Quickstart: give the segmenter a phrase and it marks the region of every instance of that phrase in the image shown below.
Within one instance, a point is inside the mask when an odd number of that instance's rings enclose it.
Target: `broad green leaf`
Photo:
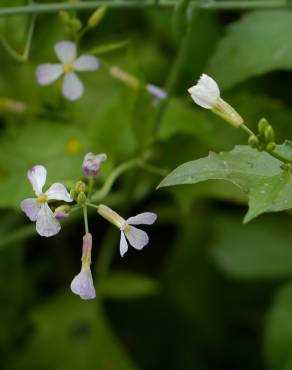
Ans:
[[[256,11],[248,14],[235,23],[229,28],[227,33],[219,43],[215,52],[210,61],[207,71],[211,76],[217,80],[221,89],[231,88],[238,83],[255,76],[261,75],[268,72],[280,69],[292,69],[292,46],[290,40],[290,36],[292,32],[292,12],[286,9],[284,10],[270,10]]]
[[[78,297],[73,295],[68,291],[66,295],[60,296],[47,302],[33,313],[33,317],[34,329],[31,340],[22,355],[15,357],[15,366],[11,369],[30,369],[79,370],[83,369],[90,370],[102,369],[135,370],[135,366],[123,350],[111,330],[102,309],[97,301],[83,301]]]
[[[141,298],[146,296],[155,294],[158,292],[159,288],[158,282],[153,279],[147,277],[143,275],[135,273],[122,271],[112,271],[108,276],[103,279],[100,287],[101,293],[105,297],[113,299],[130,299]]]
[[[266,360],[269,370],[291,370],[292,362],[291,344],[292,338],[292,284],[290,283],[280,290],[275,299],[272,307],[268,313],[266,321],[264,340],[264,347]]]
[[[211,255],[216,264],[228,275],[234,278],[244,280],[261,280],[282,279],[286,277],[292,277],[292,235],[287,228],[287,224],[282,222],[276,222],[275,219],[265,219],[264,222],[256,222],[243,226],[239,223],[237,218],[224,217],[218,221],[218,226],[216,226],[216,238],[211,250]]]
[[[176,169],[162,181],[159,187],[171,186],[182,184],[193,184],[211,179],[219,179],[229,181],[243,190],[248,195],[249,201],[249,210],[245,217],[244,221],[247,222],[264,212],[270,212],[279,211],[292,208],[292,176],[290,172],[284,172],[281,168],[281,162],[264,152],[260,152],[247,146],[237,146],[230,152],[223,152],[218,154],[210,153],[208,157],[203,158],[183,164]],[[276,150],[288,152],[292,145],[288,142],[278,147]]]

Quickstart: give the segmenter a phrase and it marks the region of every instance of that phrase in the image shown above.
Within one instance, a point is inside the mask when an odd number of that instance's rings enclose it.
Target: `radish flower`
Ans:
[[[244,121],[240,115],[226,102],[220,97],[220,91],[216,81],[206,74],[202,74],[197,84],[188,89],[188,91],[196,104],[206,109],[210,109],[216,114],[235,127],[239,127]]]
[[[138,225],[142,224],[149,225],[153,224],[156,221],[157,217],[156,213],[147,212],[139,214],[126,220],[124,219],[114,211],[108,207],[104,205],[100,205],[98,208],[98,213],[103,217],[120,229],[121,233],[120,244],[120,253],[122,258],[128,250],[128,241],[131,246],[138,250],[142,249],[148,244],[149,240],[147,233],[132,225]]]
[[[100,168],[101,162],[105,161],[107,158],[106,154],[101,154],[95,155],[92,153],[87,153],[84,158],[83,164],[82,165],[82,169],[83,175],[87,178],[93,178],[97,176],[98,176]]]
[[[84,89],[82,83],[75,72],[94,71],[98,69],[99,65],[99,61],[95,56],[89,55],[82,55],[77,58],[76,43],[69,41],[63,41],[55,44],[54,48],[57,56],[61,63],[55,64],[48,63],[39,65],[36,71],[36,75],[39,85],[49,85],[62,76],[64,75],[62,91],[63,95],[69,100],[76,100],[82,96]]]
[[[36,195],[36,198],[30,198],[26,199],[21,202],[21,209],[31,221],[36,222],[36,230],[39,235],[47,237],[55,235],[60,231],[61,227],[59,222],[50,208],[47,201],[54,200],[61,200],[67,202],[72,202],[73,200],[64,185],[60,183],[54,183],[44,194],[42,189],[46,181],[47,173],[46,168],[37,164],[30,170],[26,173]]]
[[[96,298],[96,292],[94,287],[92,275],[90,267],[91,261],[92,239],[92,235],[88,232],[83,238],[82,266],[81,271],[79,274],[75,276],[71,283],[71,291],[75,294],[79,295],[82,299],[87,300]]]

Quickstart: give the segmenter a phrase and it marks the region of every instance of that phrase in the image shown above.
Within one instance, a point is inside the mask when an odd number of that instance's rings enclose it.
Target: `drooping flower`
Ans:
[[[37,79],[40,85],[48,85],[64,75],[62,91],[65,97],[70,100],[75,100],[81,97],[84,89],[82,83],[75,72],[94,71],[98,69],[99,65],[99,61],[95,56],[89,55],[82,55],[77,58],[77,50],[76,43],[69,41],[63,41],[55,44],[54,49],[57,56],[61,63],[55,64],[48,63],[39,65],[37,68],[36,73]]]
[[[156,221],[157,217],[156,213],[146,212],[142,213],[130,218],[126,219],[126,220],[119,215],[114,211],[105,205],[100,205],[98,208],[98,213],[103,217],[120,229],[121,233],[120,244],[120,253],[122,258],[128,250],[128,241],[130,245],[136,249],[141,250],[148,244],[149,240],[147,233],[132,225],[138,225],[142,224],[149,225],[153,224]]]
[[[88,232],[83,238],[82,264],[81,270],[79,274],[75,276],[71,283],[71,289],[73,293],[79,295],[82,299],[87,300],[96,298],[96,292],[94,287],[92,275],[90,267],[91,261],[92,239],[92,235]]]
[[[244,121],[242,117],[236,112],[232,106],[231,106],[220,97],[220,91],[216,81],[206,74],[202,74],[197,84],[188,89],[188,91],[191,95],[195,103],[204,108],[212,110],[216,114],[235,127],[239,127]]]
[[[106,160],[107,158],[106,154],[101,154],[95,155],[92,153],[87,153],[84,158],[83,164],[82,165],[82,169],[83,173],[86,178],[93,178],[97,176],[98,176],[100,168],[101,162]]]
[[[36,221],[36,231],[42,236],[49,237],[55,235],[59,232],[61,227],[59,222],[54,215],[48,204],[48,201],[53,200],[61,200],[67,202],[72,202],[73,200],[64,185],[60,183],[55,183],[43,194],[43,187],[46,181],[47,173],[46,168],[40,165],[37,165],[27,172],[28,178],[32,186],[37,198],[30,198],[26,199],[21,202],[21,208],[23,211],[32,222]]]

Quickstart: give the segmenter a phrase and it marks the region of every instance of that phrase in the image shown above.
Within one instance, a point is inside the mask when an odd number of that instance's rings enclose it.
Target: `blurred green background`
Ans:
[[[171,170],[181,163],[207,155],[209,151],[231,150],[234,145],[247,143],[245,135],[194,104],[186,91],[204,71],[217,80],[224,98],[238,110],[252,129],[263,115],[274,125],[278,142],[292,137],[292,12],[288,8],[233,11],[195,10],[179,23],[185,36],[173,31],[173,8],[139,8],[109,9],[100,26],[86,34],[79,48],[83,52],[107,43],[129,41],[125,47],[100,56],[106,63],[119,66],[144,81],[163,87],[171,85],[172,93],[159,118],[152,145],[144,144],[160,107],[152,107],[147,97],[111,78],[106,68],[81,76],[85,86],[85,95],[76,102],[66,102],[61,95],[58,83],[48,87],[40,87],[35,80],[35,69],[40,63],[56,61],[53,49],[54,44],[69,37],[58,14],[38,15],[29,61],[19,64],[1,47],[0,117],[0,369],[7,370],[233,370],[292,370],[292,212],[264,215],[246,225],[241,224],[247,207],[245,195],[233,186],[224,182],[213,181],[196,185],[154,190],[163,177],[140,168],[130,170],[121,176],[104,202],[126,217],[145,211],[157,212],[159,221],[148,229],[151,243],[141,252],[131,249],[122,260],[118,254],[119,232],[92,211],[89,221],[94,240],[93,269],[98,298],[93,301],[82,301],[70,292],[70,281],[79,272],[83,229],[81,212],[64,221],[61,234],[49,239],[39,237],[19,207],[20,200],[33,195],[25,172],[37,163],[48,167],[49,183],[58,181],[70,186],[82,177],[81,165],[85,152],[107,153],[109,160],[103,165],[99,187],[115,166],[141,154],[147,146],[150,162],[161,169]],[[23,50],[30,17],[0,18],[0,35],[18,52]],[[15,112],[6,99],[22,102],[26,108],[24,112]],[[26,1],[2,0],[1,7],[26,4]],[[75,13],[85,24],[91,11]],[[175,70],[176,84],[171,79]]]

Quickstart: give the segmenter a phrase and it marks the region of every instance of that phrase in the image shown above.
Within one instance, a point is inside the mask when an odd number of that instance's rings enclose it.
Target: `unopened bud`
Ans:
[[[266,146],[266,150],[269,151],[273,151],[276,147],[276,143],[274,142],[269,142]]]
[[[260,135],[264,135],[266,128],[270,126],[268,122],[265,118],[264,118],[260,119],[260,120],[258,124],[258,130]]]
[[[259,144],[259,140],[256,135],[251,135],[250,137],[249,135],[248,143],[251,147],[256,148],[257,148]]]
[[[81,30],[82,26],[82,25],[81,21],[77,18],[73,18],[72,20],[71,18],[69,25],[71,29],[73,32],[77,32]]]
[[[105,161],[107,158],[106,154],[99,154],[95,155],[92,153],[87,153],[84,158],[84,160],[82,166],[82,171],[85,177],[88,178],[93,178],[98,176],[100,170],[101,162]]]
[[[87,22],[87,26],[90,28],[94,28],[101,22],[105,15],[107,8],[106,6],[101,6],[103,7],[98,8],[89,18]]]
[[[70,195],[72,199],[76,200],[76,199],[78,195],[78,194],[75,189],[71,189],[70,191]]]
[[[70,14],[68,12],[64,11],[60,11],[58,14],[61,20],[66,24],[68,24],[69,23],[71,18],[70,19]]]
[[[87,198],[84,192],[80,192],[78,195],[77,200],[77,204],[80,205],[84,205],[84,202],[85,204]]]
[[[267,126],[264,132],[264,135],[266,142],[271,143],[269,142],[273,142],[275,138],[274,131],[272,127],[272,126],[269,125],[268,128]]]
[[[68,205],[62,205],[58,207],[57,207],[54,212],[55,217],[60,220],[60,219],[64,219],[68,217],[70,212],[71,207]]]
[[[84,192],[85,192],[86,188],[86,186],[84,182],[82,181],[78,181],[75,185],[75,190],[77,193]]]

